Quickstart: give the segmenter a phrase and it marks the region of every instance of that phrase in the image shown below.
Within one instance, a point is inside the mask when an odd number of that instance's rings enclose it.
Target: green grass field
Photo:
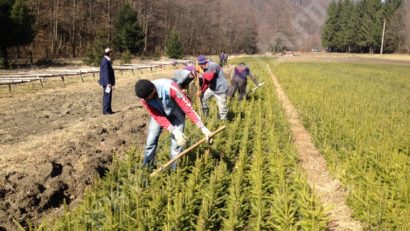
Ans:
[[[375,230],[409,230],[410,198],[409,114],[410,106],[410,82],[408,66],[302,63],[277,63],[273,58],[240,58],[233,62],[245,61],[260,81],[267,81],[264,86],[243,103],[233,102],[230,107],[234,119],[227,123],[227,127],[215,140],[214,144],[202,147],[181,160],[176,171],[167,171],[154,178],[149,178],[146,169],[141,167],[142,146],[128,152],[126,160],[116,160],[107,176],[86,192],[84,199],[76,208],[66,211],[63,217],[52,224],[43,224],[43,228],[57,230],[325,230],[329,219],[314,193],[307,184],[304,174],[299,165],[288,124],[276,95],[266,64],[270,65],[291,100],[298,110],[305,126],[311,134],[315,143],[327,160],[329,168],[335,177],[339,178],[348,191],[348,205],[353,209],[355,218],[363,222],[364,229]],[[158,165],[168,160],[169,146],[169,133],[163,132],[158,153]],[[216,105],[212,104],[211,117],[205,122],[212,131],[224,124],[216,119]],[[188,121],[186,133],[191,139],[191,144],[202,137],[199,131]],[[210,148],[210,154],[205,154],[205,148]]]
[[[305,126],[313,136],[315,144],[326,158],[333,173],[342,180],[349,192],[348,203],[354,210],[355,216],[365,223],[370,230],[410,230],[410,155],[409,151],[410,143],[410,67],[397,65],[369,65],[330,63],[332,64],[304,63],[282,63],[277,65],[272,64],[273,69],[288,96],[300,113]]]

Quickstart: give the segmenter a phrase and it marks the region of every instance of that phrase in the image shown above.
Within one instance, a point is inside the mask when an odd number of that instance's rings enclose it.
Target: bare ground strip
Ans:
[[[326,161],[319,151],[312,142],[311,136],[305,128],[299,118],[298,112],[286,95],[276,77],[272,72],[268,64],[267,67],[272,77],[276,92],[290,124],[294,143],[297,149],[299,159],[302,167],[306,175],[309,186],[314,189],[324,207],[329,209],[329,215],[330,219],[329,230],[362,230],[362,226],[359,222],[352,218],[352,212],[346,203],[347,193],[339,181],[331,176],[327,169]]]

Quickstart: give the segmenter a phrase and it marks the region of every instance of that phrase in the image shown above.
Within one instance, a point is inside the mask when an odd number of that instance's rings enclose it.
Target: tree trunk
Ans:
[[[76,15],[77,1],[75,0],[73,0],[73,7],[72,24],[71,37],[71,41],[72,55],[74,59],[76,56],[76,37],[77,33],[76,28],[77,25],[76,21],[77,19]]]
[[[143,32],[145,36],[144,39],[144,45],[143,54],[145,55],[147,53],[148,41],[149,25],[150,18],[152,14],[153,10],[153,3],[151,3],[150,7],[146,15],[144,26],[143,28]]]
[[[107,9],[108,18],[107,27],[107,34],[108,34],[107,36],[108,42],[111,42],[111,19],[112,21],[111,16],[111,12],[112,4],[111,0],[108,0]]]
[[[59,0],[56,0],[54,4],[54,10],[53,14],[54,18],[54,24],[53,31],[52,42],[51,47],[52,45],[52,50],[53,56],[55,56],[57,52],[58,38],[58,26],[59,22],[58,20],[59,4]]]
[[[5,69],[9,69],[8,55],[7,48],[8,47],[2,46],[1,49],[1,54],[3,58],[3,66]]]
[[[33,65],[33,53],[31,48],[29,52],[30,58],[30,64]]]

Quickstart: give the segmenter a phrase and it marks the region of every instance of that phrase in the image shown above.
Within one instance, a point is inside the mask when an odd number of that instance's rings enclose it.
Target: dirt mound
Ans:
[[[148,115],[142,108],[135,96],[133,88],[137,76],[122,77],[118,76],[117,85],[114,90],[113,101],[113,108],[116,114],[107,116],[101,115],[102,90],[95,81],[90,80],[85,83],[77,82],[64,86],[24,95],[6,96],[0,97],[0,104],[2,108],[2,126],[0,133],[0,230],[16,230],[13,219],[24,226],[30,223],[36,223],[43,217],[53,217],[61,213],[63,203],[73,204],[81,198],[84,191],[96,178],[104,176],[112,162],[114,154],[121,155],[124,151],[133,147],[141,148],[145,140]],[[148,77],[165,76],[170,74],[170,70],[160,73],[152,74]]]
[[[40,217],[42,213],[47,212],[51,209],[60,207],[65,202],[69,204],[82,195],[86,186],[90,185],[96,177],[100,177],[104,176],[112,161],[114,153],[119,152],[125,148],[129,148],[129,146],[133,141],[132,137],[138,134],[144,134],[146,123],[140,120],[137,124],[132,125],[132,121],[124,121],[117,120],[105,127],[92,125],[86,128],[90,132],[57,148],[52,148],[51,154],[45,154],[40,157],[38,162],[28,165],[17,171],[13,171],[0,174],[0,206],[2,210],[0,213],[0,221],[5,227],[12,228],[9,222],[15,219],[24,226],[28,221]],[[108,143],[104,145],[95,145],[104,142]]]

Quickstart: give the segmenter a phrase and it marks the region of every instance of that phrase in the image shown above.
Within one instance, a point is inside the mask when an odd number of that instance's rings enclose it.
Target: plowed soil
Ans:
[[[23,85],[10,94],[4,89],[0,89],[0,116],[1,120],[0,135],[0,230],[16,230],[13,219],[24,226],[38,222],[43,217],[50,217],[61,212],[64,201],[68,204],[73,204],[81,198],[85,188],[91,184],[95,179],[104,175],[110,166],[114,155],[123,155],[124,151],[134,147],[140,149],[145,141],[148,115],[142,108],[134,93],[134,85],[138,78],[147,78],[170,77],[172,73],[171,68],[157,72],[134,75],[130,72],[123,75],[117,73],[117,84],[114,89],[112,107],[116,113],[112,115],[102,115],[102,89],[97,83],[97,78],[90,77],[86,78],[84,83],[78,78],[73,77],[63,85],[62,80],[54,80],[45,83],[45,89],[31,90],[39,86]],[[24,93],[24,88],[30,89]]]

